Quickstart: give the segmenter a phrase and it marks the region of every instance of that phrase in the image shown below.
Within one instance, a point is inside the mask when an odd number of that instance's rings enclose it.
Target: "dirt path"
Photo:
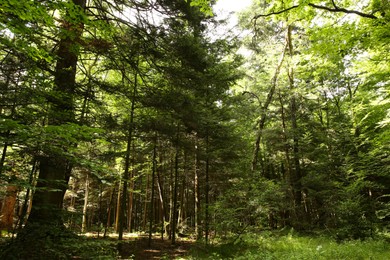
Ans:
[[[176,241],[176,245],[171,245],[171,241],[167,240],[161,240],[161,238],[153,238],[152,240],[151,247],[148,246],[148,237],[140,237],[129,240],[125,240],[118,250],[122,259],[149,260],[147,259],[174,259],[182,257],[188,254],[189,250],[194,243],[195,242],[190,240],[180,241]]]

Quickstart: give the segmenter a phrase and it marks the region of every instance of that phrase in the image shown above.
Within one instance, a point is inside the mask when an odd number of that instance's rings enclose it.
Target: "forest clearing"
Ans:
[[[216,7],[238,2],[205,0],[1,0],[0,9],[0,259],[390,259],[390,2],[385,0],[255,0],[247,7],[227,15],[220,14]]]

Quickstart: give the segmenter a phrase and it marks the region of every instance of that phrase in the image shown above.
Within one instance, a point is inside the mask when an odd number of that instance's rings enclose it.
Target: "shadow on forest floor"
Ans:
[[[137,260],[160,259],[174,259],[182,257],[188,255],[190,249],[195,243],[195,241],[189,240],[178,240],[175,245],[172,245],[170,240],[163,240],[160,238],[154,237],[151,242],[151,246],[149,248],[149,241],[147,237],[139,237],[134,239],[129,240],[125,240],[120,244],[118,246],[119,251],[120,259],[133,259]]]
[[[37,255],[31,255],[29,250],[25,248],[19,249],[18,253],[25,253],[31,256],[29,259],[47,259],[44,253],[50,252],[53,259],[130,259],[134,260],[163,259],[179,259],[189,255],[190,249],[195,245],[195,241],[190,239],[177,239],[175,245],[172,245],[170,240],[162,240],[160,237],[154,236],[151,241],[151,245],[149,248],[149,240],[147,236],[143,235],[127,234],[122,241],[118,241],[116,235],[110,235],[106,238],[99,237],[93,233],[89,233],[80,236],[74,239],[58,241],[48,244],[44,242]],[[0,236],[0,255],[8,247],[10,242],[12,242],[12,238],[8,236]],[[11,253],[11,258],[7,257],[7,259],[28,259],[26,257],[19,258],[18,256]]]

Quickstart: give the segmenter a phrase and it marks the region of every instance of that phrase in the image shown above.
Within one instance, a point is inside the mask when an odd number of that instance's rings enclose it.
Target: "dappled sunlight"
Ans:
[[[145,237],[145,234],[137,233],[123,233],[123,238],[126,239],[130,239],[134,238]],[[90,237],[90,238],[103,237],[104,232],[99,233],[95,232],[87,232],[82,234],[81,235],[81,236]],[[118,238],[118,234],[116,233],[108,233],[107,232],[106,237],[113,238]]]

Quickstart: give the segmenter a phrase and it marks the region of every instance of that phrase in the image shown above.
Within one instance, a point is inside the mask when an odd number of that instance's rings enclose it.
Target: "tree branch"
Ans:
[[[378,19],[378,17],[377,17],[372,14],[367,14],[359,11],[344,9],[346,8],[341,8],[337,6],[334,0],[332,0],[332,4],[334,8],[308,3],[308,6],[318,9],[325,10],[331,12],[338,12],[350,14],[356,14],[362,17],[373,19]],[[301,5],[295,5],[288,8],[278,11],[265,14],[261,14],[254,16],[253,20],[255,20],[261,17],[266,17],[274,15],[276,15],[287,12],[291,10],[299,7]]]
[[[282,13],[287,12],[291,10],[299,7],[299,5],[295,5],[295,6],[290,7],[286,9],[280,10],[282,11],[267,13],[269,14],[261,14],[257,15],[252,19],[256,19],[255,20],[261,17],[266,17],[274,15],[277,15]]]
[[[326,7],[327,6],[322,6],[310,3],[308,5],[314,8],[325,10],[331,12],[340,12],[350,14],[356,14],[363,17],[373,19],[377,19],[377,17],[371,14],[368,14],[353,10],[350,10],[336,6],[335,2],[332,0],[332,1],[334,8]]]

